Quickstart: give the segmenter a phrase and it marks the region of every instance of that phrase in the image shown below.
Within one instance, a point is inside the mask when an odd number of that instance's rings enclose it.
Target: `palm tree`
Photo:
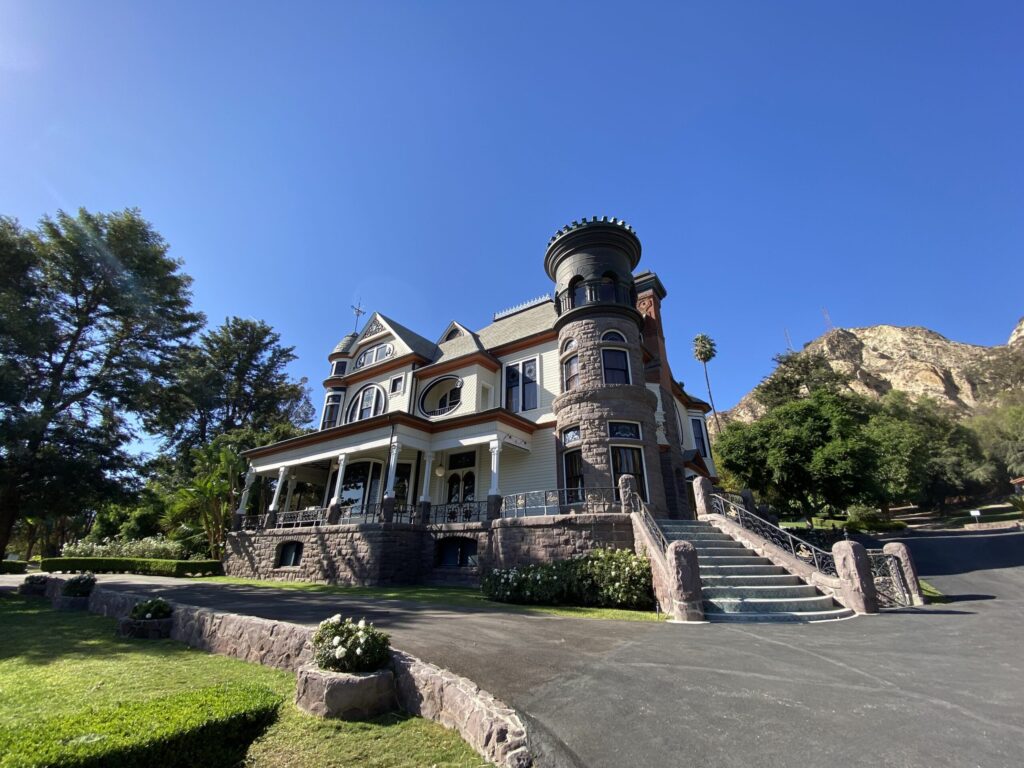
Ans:
[[[707,367],[707,363],[711,361],[716,355],[716,347],[715,343],[711,337],[703,333],[697,335],[693,341],[693,351],[695,359],[702,363],[704,370],[709,399],[715,420],[717,432],[721,433],[721,428],[718,416],[714,404]]]

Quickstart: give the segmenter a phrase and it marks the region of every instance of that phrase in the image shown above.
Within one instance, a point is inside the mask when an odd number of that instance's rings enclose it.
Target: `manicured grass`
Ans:
[[[987,506],[976,507],[982,513],[977,522],[985,523],[992,522],[1002,522],[1022,519],[1022,513],[1007,503]],[[949,517],[944,516],[940,518],[942,526],[952,528],[958,528],[970,523],[976,522],[974,517],[970,516],[969,511],[958,510],[955,514]]]
[[[658,621],[664,618],[653,611],[642,611],[608,608],[565,606],[516,605],[487,600],[476,588],[419,586],[361,587],[337,586],[306,582],[285,582],[229,577],[209,577],[203,581],[271,589],[282,589],[334,595],[345,597],[412,601],[443,607],[461,607],[474,609],[550,615],[574,618],[623,620],[628,621]]]
[[[842,520],[818,517],[813,517],[814,529],[842,529],[846,521]],[[807,529],[808,526],[805,520],[780,520],[779,527],[787,529]]]
[[[928,603],[937,604],[941,604],[950,602],[948,597],[928,582],[919,578],[919,584],[923,595],[926,599]]]
[[[480,766],[486,763],[454,732],[428,721],[394,715],[359,724],[319,720],[294,708],[295,674],[189,649],[178,642],[127,640],[114,637],[115,620],[88,614],[54,612],[45,601],[6,596],[0,600],[0,702],[0,729],[15,730],[44,725],[47,720],[104,710],[125,702],[147,702],[221,684],[262,685],[283,698],[276,722],[249,748],[246,765],[253,768],[370,766],[412,768],[420,766]],[[0,766],[24,763],[25,756],[0,755]]]

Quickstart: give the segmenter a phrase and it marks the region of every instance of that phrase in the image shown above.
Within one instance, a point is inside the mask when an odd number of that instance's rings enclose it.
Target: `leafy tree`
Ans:
[[[814,392],[821,390],[835,393],[843,390],[848,381],[848,377],[834,370],[823,353],[796,352],[792,351],[777,355],[773,358],[776,363],[776,369],[754,389],[754,398],[768,410],[790,402],[808,397]]]
[[[82,209],[75,216],[59,211],[55,218],[43,218],[36,232],[25,230],[11,218],[0,218],[0,343],[0,557],[5,553],[15,521],[24,514],[63,514],[94,510],[121,493],[132,462],[125,448],[134,435],[134,419],[148,419],[176,371],[183,347],[201,324],[203,316],[191,310],[190,278],[181,272],[179,262],[167,256],[168,245],[136,209],[97,215]]]
[[[153,426],[166,440],[166,444],[187,467],[190,450],[208,445],[215,437],[227,434],[238,434],[240,430],[262,435],[284,431],[288,438],[313,417],[313,409],[308,398],[305,378],[295,382],[287,375],[286,366],[295,359],[294,348],[281,345],[279,334],[263,321],[232,317],[219,327],[202,334],[197,345],[186,354],[178,379],[171,391],[169,407],[164,409]]]
[[[707,365],[717,354],[716,344],[710,336],[702,333],[697,335],[693,341],[693,351],[695,359],[701,363],[703,367],[709,399],[716,424],[716,431],[721,432],[721,426],[717,412],[715,408],[712,394],[708,372]]]
[[[162,522],[166,529],[198,526],[205,536],[209,557],[220,560],[224,553],[224,542],[236,501],[241,492],[244,481],[245,461],[227,445],[211,445],[198,454],[191,482],[178,490],[166,510]]]
[[[801,513],[809,519],[817,510],[840,512],[850,504],[874,496],[873,477],[877,462],[873,444],[864,436],[863,427],[869,419],[869,409],[864,398],[819,389],[806,398],[780,405],[752,424],[730,423],[717,440],[717,454],[724,469],[741,479],[749,487],[762,495],[772,504],[791,513]]]
[[[1006,392],[997,404],[981,410],[968,422],[968,426],[977,437],[985,453],[1009,475],[1015,477],[1024,475],[1024,393]]]

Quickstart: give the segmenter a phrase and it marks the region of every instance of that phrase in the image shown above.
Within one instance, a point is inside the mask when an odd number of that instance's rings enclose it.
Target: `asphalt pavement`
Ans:
[[[549,617],[490,610],[441,609],[419,603],[348,598],[295,591],[134,576],[103,576],[104,586],[140,592],[159,592],[169,599],[240,613],[310,624],[336,612],[368,618],[392,634],[393,645],[467,677],[520,711],[532,726],[535,746],[545,765],[618,766],[800,767],[863,766],[1018,768],[1024,765],[1024,532],[915,535],[907,538],[922,576],[949,597],[946,603],[821,624],[677,625]]]

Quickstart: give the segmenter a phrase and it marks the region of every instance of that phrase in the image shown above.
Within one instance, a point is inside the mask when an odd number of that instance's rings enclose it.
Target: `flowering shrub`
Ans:
[[[90,572],[86,572],[73,577],[64,583],[62,589],[62,595],[69,597],[87,597],[91,594],[96,583],[96,577]]]
[[[44,586],[48,583],[49,577],[41,574],[27,575],[23,582],[24,584],[32,586]]]
[[[576,558],[543,565],[531,565],[504,570],[496,569],[483,576],[481,586],[485,597],[498,601],[522,604],[560,604],[639,609],[653,609],[654,601],[650,564],[646,557],[622,549],[595,549]]]
[[[61,553],[63,557],[116,557],[177,560],[184,559],[185,552],[181,542],[171,540],[161,535],[157,535],[136,540],[130,540],[118,538],[105,538],[101,543],[83,540],[67,544],[62,548]]]
[[[170,604],[160,597],[137,603],[132,609],[130,613],[130,617],[135,620],[146,620],[165,619],[170,617],[172,610]]]
[[[390,637],[385,633],[376,629],[362,619],[357,623],[348,618],[343,620],[340,615],[336,615],[320,623],[313,637],[314,659],[321,669],[343,672],[370,672],[381,668],[389,660]]]

